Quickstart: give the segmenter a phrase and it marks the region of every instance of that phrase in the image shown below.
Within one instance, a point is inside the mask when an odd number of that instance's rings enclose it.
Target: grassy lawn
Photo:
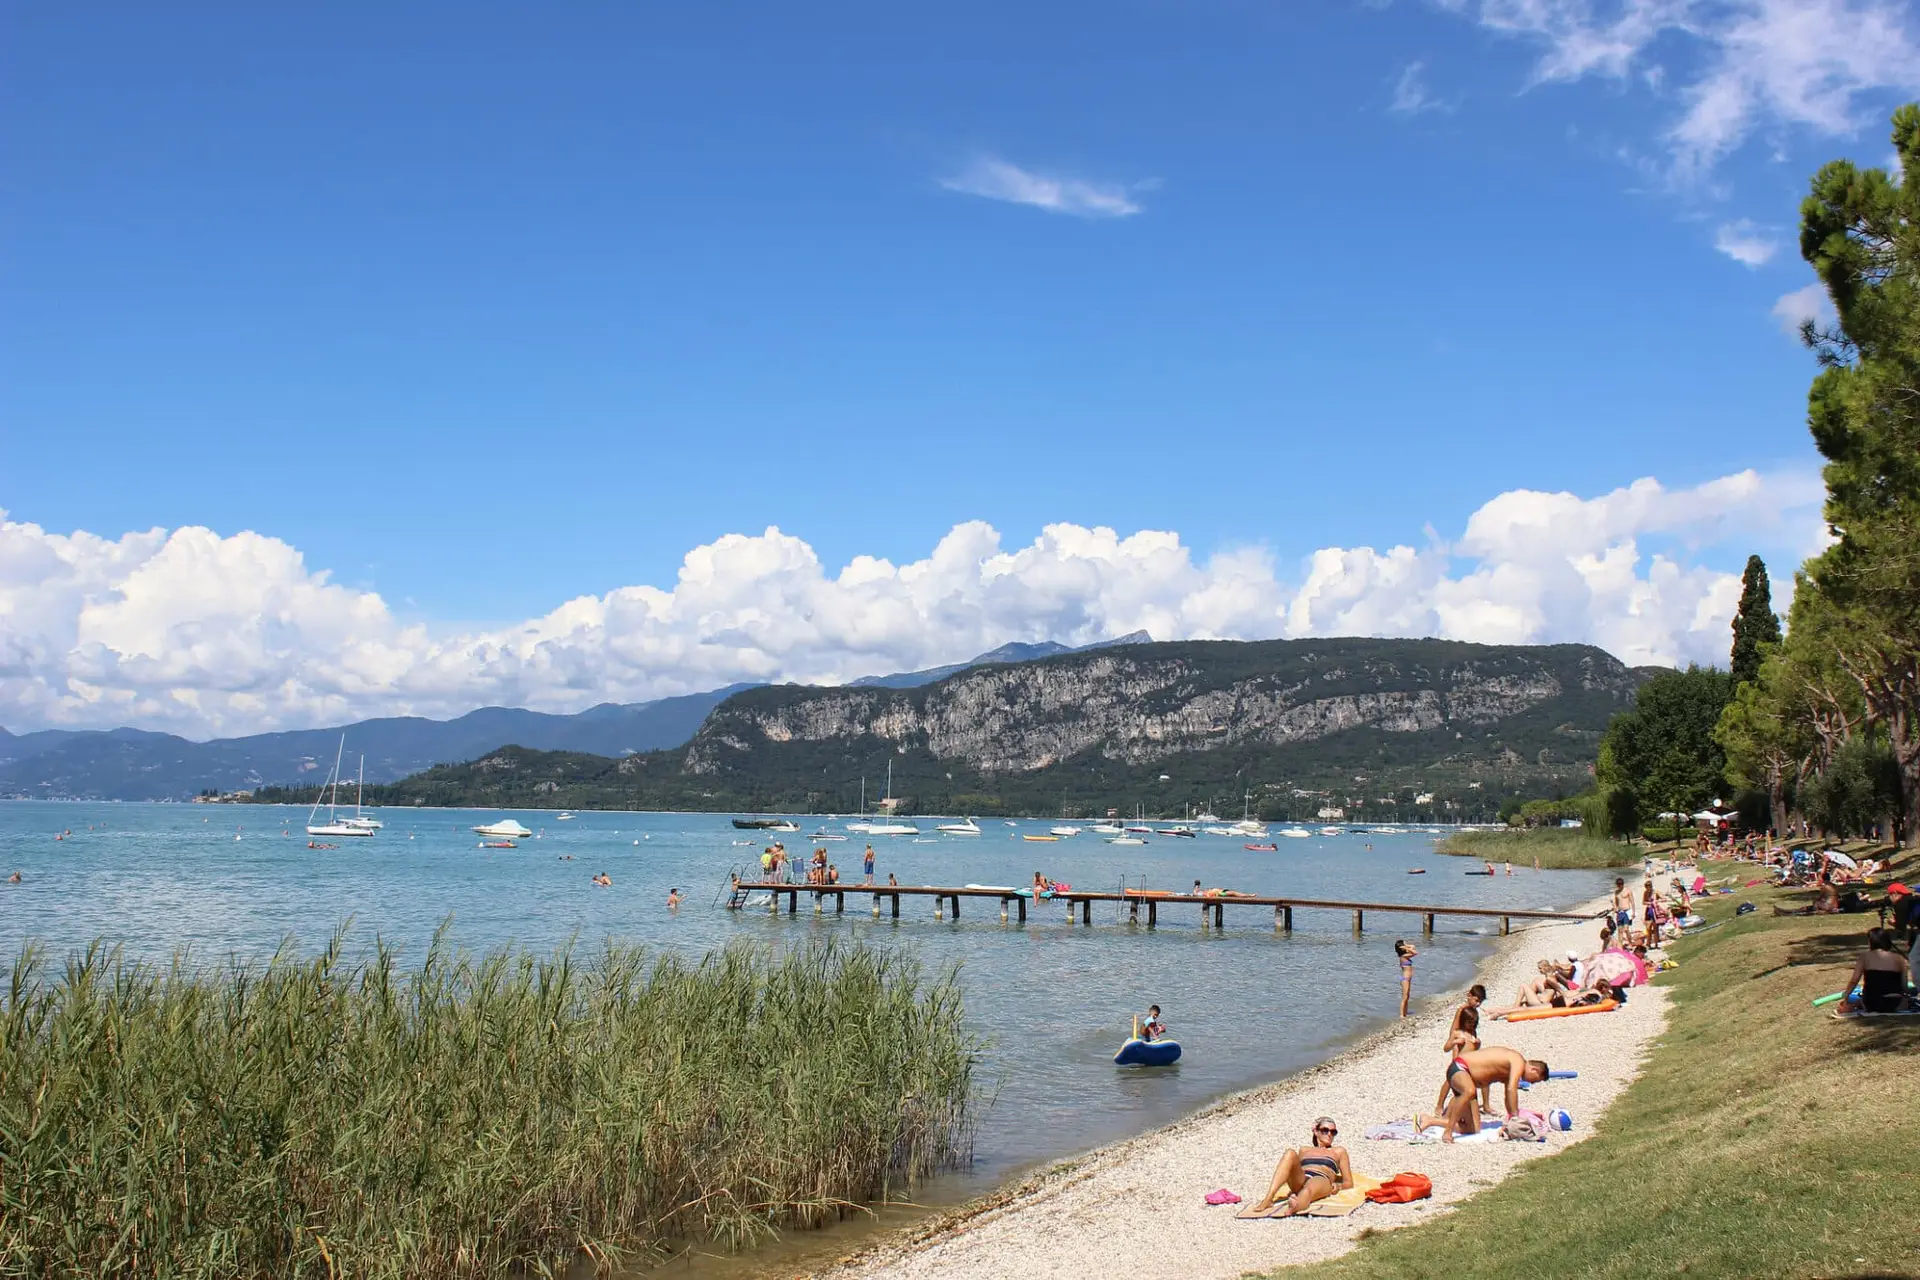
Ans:
[[[1638,865],[1647,851],[1642,847],[1597,836],[1578,829],[1538,828],[1530,830],[1458,832],[1439,844],[1438,853],[1476,858],[1499,863],[1510,860],[1517,865],[1532,866],[1536,857],[1542,869],[1592,869]]]
[[[1920,1023],[1839,1024],[1809,1002],[1842,986],[1874,916],[1775,918],[1770,905],[1803,906],[1807,895],[1757,889],[1712,901],[1702,914],[1727,922],[1675,945],[1680,967],[1659,979],[1674,992],[1669,1028],[1637,1081],[1616,1101],[1591,1139],[1522,1169],[1445,1217],[1417,1227],[1371,1235],[1342,1260],[1275,1273],[1288,1277],[1494,1277],[1687,1275],[1737,1277],[1920,1276],[1920,1110],[1914,1106]],[[1733,907],[1744,899],[1759,902],[1759,912],[1736,918]],[[1920,867],[1910,854],[1898,869],[1909,879]]]

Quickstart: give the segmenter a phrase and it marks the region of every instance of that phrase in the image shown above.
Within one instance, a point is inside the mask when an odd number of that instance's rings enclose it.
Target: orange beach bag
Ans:
[[[1400,1172],[1366,1194],[1367,1200],[1378,1203],[1405,1203],[1430,1197],[1432,1193],[1432,1184],[1429,1178],[1417,1172]]]

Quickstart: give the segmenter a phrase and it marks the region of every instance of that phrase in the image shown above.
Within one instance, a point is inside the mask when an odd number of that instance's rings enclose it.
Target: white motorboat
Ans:
[[[958,835],[971,835],[976,836],[981,834],[981,829],[970,817],[959,822],[938,824],[936,829],[943,833]]]
[[[1303,828],[1295,827],[1288,827],[1281,830],[1278,834],[1283,837],[1292,838],[1310,838],[1312,833]]]
[[[531,837],[534,833],[514,819],[504,819],[494,823],[474,826],[471,831],[481,836],[505,839],[518,839]]]
[[[571,812],[564,811],[556,815],[556,821],[566,821],[575,820],[577,815]]]
[[[1129,846],[1139,846],[1148,843],[1145,839],[1130,835],[1123,835],[1107,838],[1105,842],[1110,845]]]
[[[920,835],[920,829],[913,824],[893,822],[876,822],[867,825],[865,834],[880,836]]]
[[[1069,825],[1062,825],[1050,828],[1050,834],[1064,838],[1069,838],[1080,834],[1081,828]]]
[[[310,836],[331,837],[372,837],[382,824],[373,820],[341,820],[336,815],[340,764],[344,746],[343,734],[336,755],[336,762],[322,791],[328,794],[329,819],[324,823],[314,821],[321,803],[318,798],[310,812],[306,830]]]
[[[1124,834],[1124,828],[1111,823],[1099,823],[1088,828],[1094,833],[1105,836],[1116,836]]]
[[[1339,827],[1328,826],[1320,829],[1319,834],[1323,836],[1338,836],[1344,833]]]
[[[1216,824],[1202,827],[1203,833],[1214,836],[1233,836],[1237,834],[1230,826]]]

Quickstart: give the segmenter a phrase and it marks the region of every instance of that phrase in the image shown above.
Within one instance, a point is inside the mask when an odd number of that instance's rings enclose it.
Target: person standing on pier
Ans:
[[[864,883],[871,886],[874,882],[875,866],[875,854],[872,846],[869,842],[865,847],[863,862],[864,876]]]

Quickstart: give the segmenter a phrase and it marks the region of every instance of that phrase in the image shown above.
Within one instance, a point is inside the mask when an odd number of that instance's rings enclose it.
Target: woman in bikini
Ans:
[[[1418,950],[1404,940],[1395,940],[1394,949],[1399,961],[1401,991],[1400,996],[1399,1016],[1404,1019],[1408,1015],[1414,971],[1414,959]]]
[[[1469,988],[1465,1002],[1458,1008],[1443,1046],[1443,1052],[1453,1059],[1462,1053],[1477,1050],[1482,1046],[1478,1033],[1478,1025],[1481,1007],[1487,998],[1485,986],[1476,983]],[[1489,1086],[1481,1089],[1480,1107],[1483,1112],[1489,1110]],[[1444,1109],[1448,1088],[1444,1085],[1435,1109],[1439,1111]]]
[[[1285,1195],[1287,1201],[1284,1212],[1272,1213],[1274,1217],[1289,1217],[1306,1212],[1313,1204],[1354,1185],[1347,1149],[1333,1144],[1339,1129],[1331,1118],[1323,1116],[1314,1121],[1311,1146],[1287,1151],[1281,1158],[1267,1194],[1243,1212],[1243,1216],[1268,1216]]]

